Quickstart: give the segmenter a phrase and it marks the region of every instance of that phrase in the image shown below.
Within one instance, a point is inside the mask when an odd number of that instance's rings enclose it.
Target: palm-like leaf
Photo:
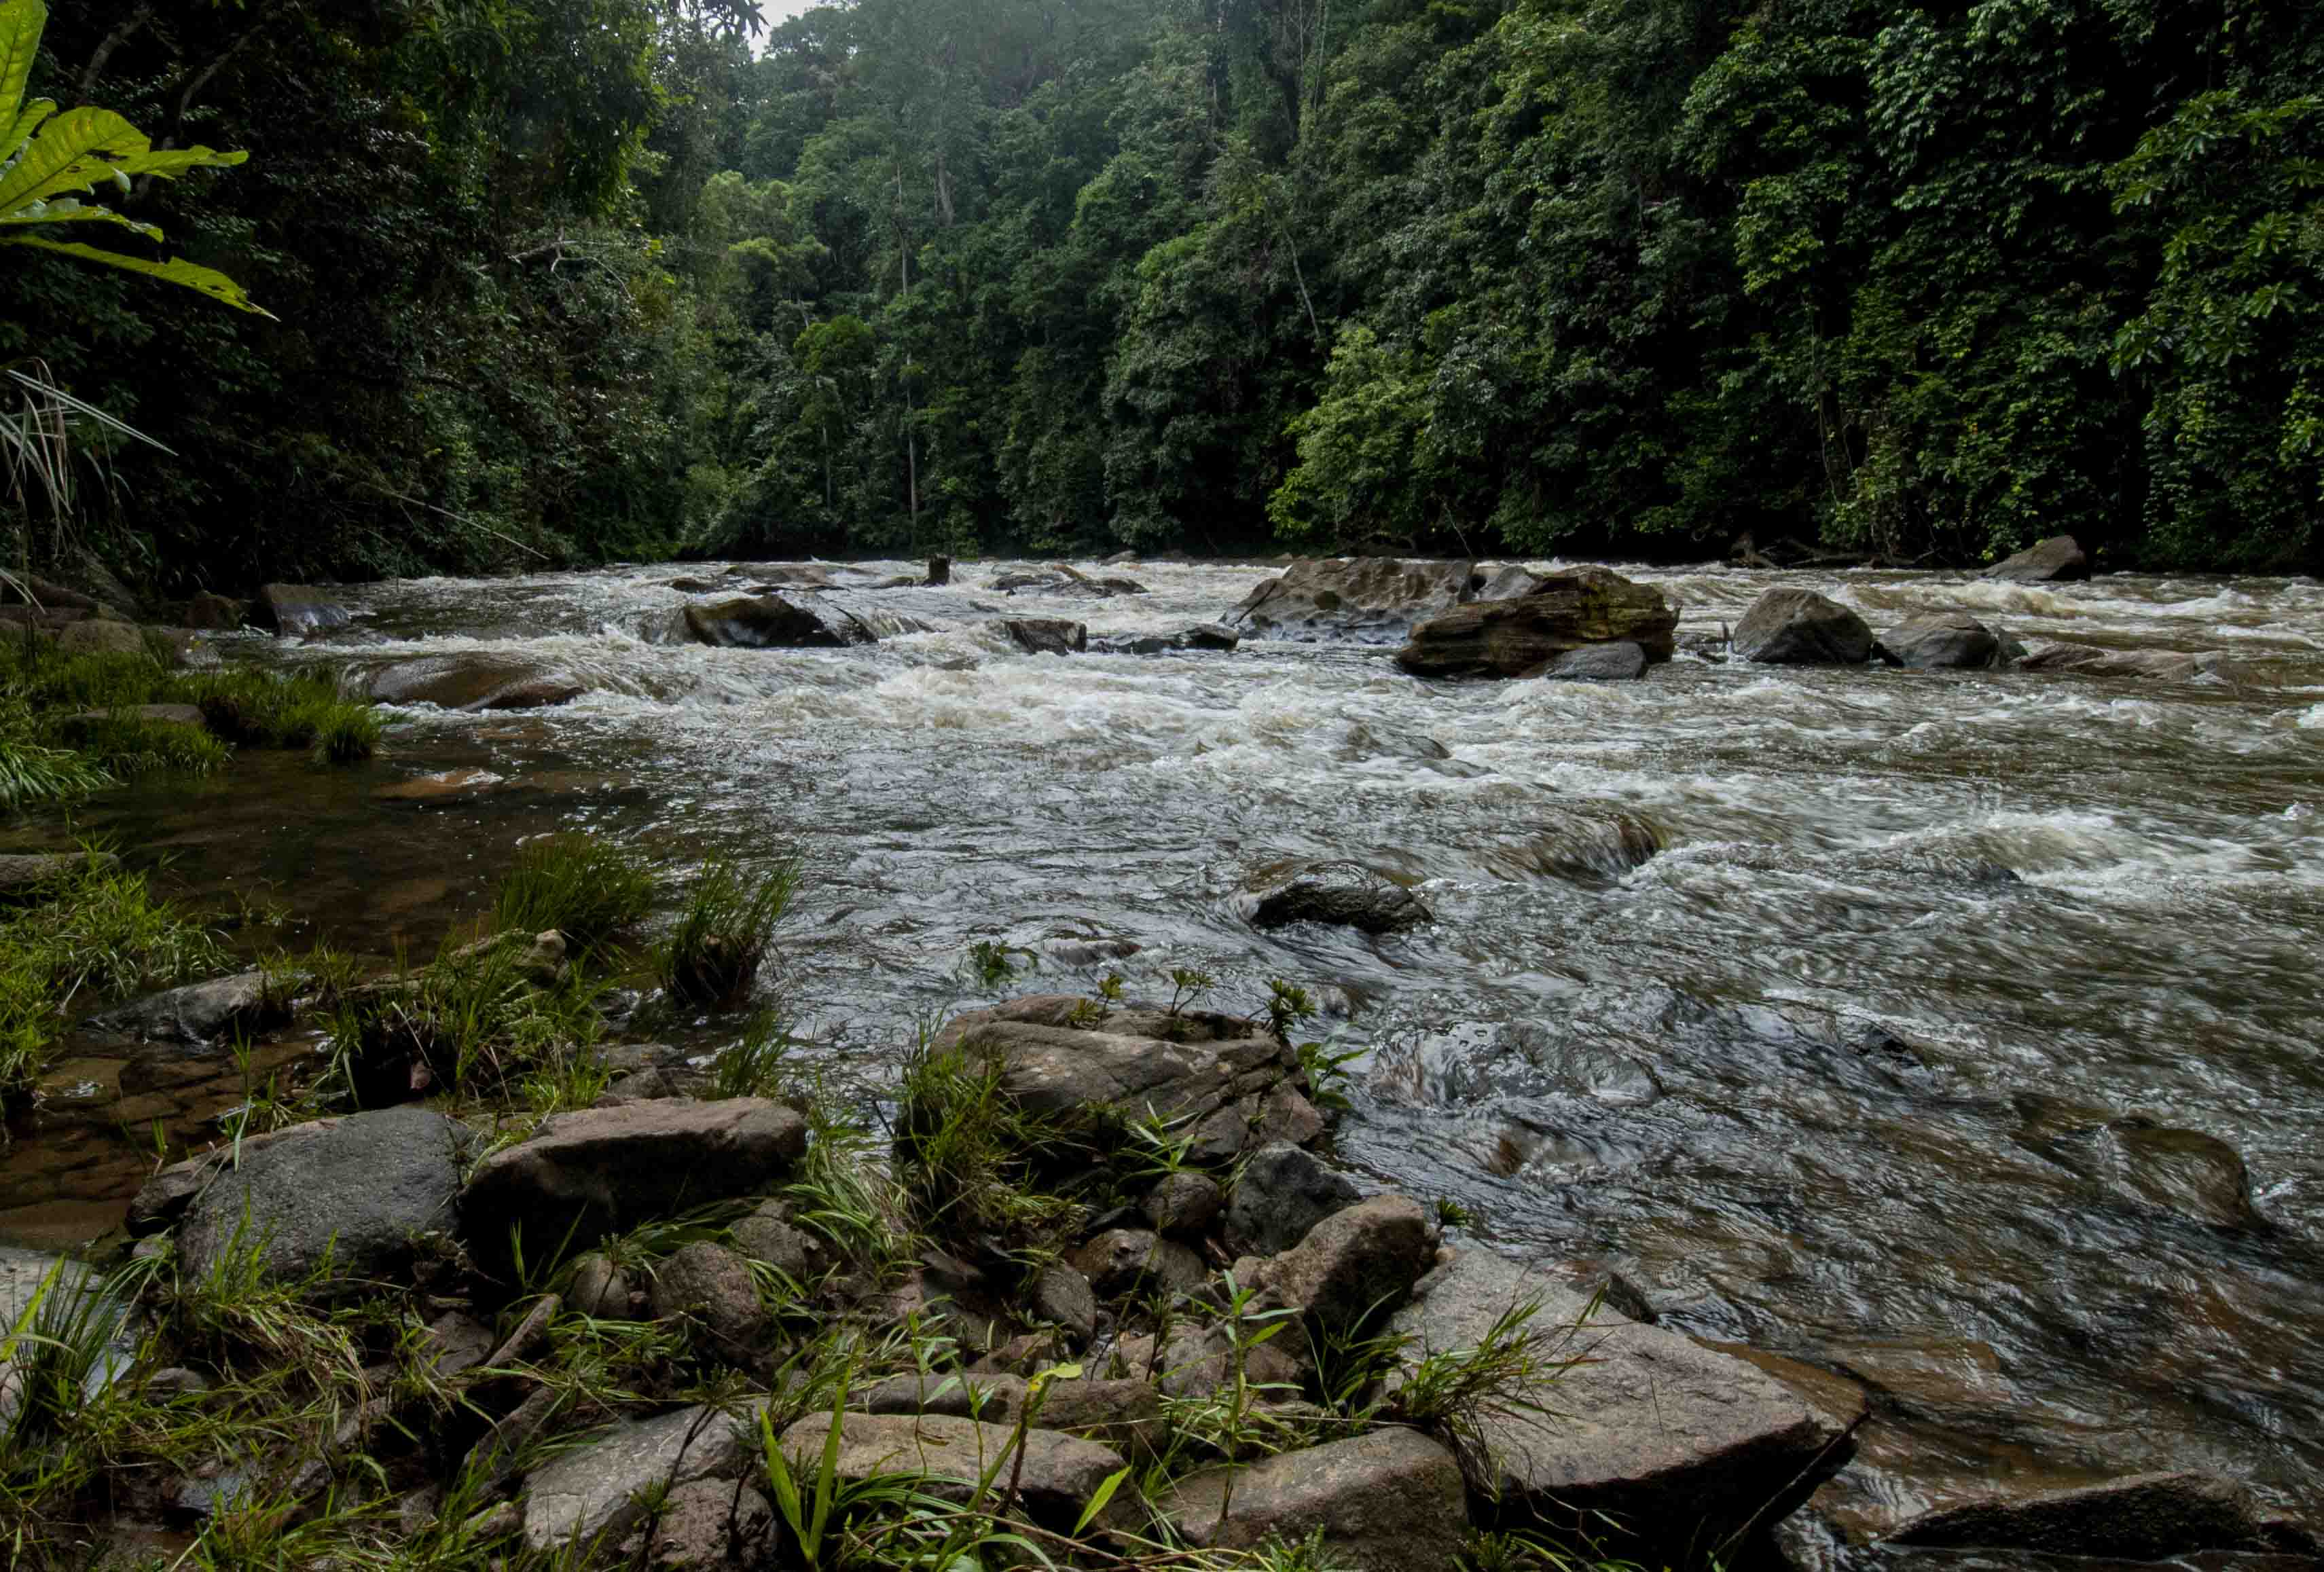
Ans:
[[[32,234],[5,234],[5,230],[71,223],[106,223],[126,227],[156,243],[163,240],[161,230],[78,197],[109,182],[125,192],[133,176],[172,179],[191,169],[232,167],[245,161],[244,152],[221,153],[206,147],[156,152],[146,136],[113,111],[86,106],[58,114],[50,100],[23,101],[23,94],[48,14],[43,0],[0,0],[0,124],[9,128],[0,145],[0,245],[23,245],[125,270],[197,290],[236,308],[266,316],[231,279],[216,271],[180,260],[152,261]]]

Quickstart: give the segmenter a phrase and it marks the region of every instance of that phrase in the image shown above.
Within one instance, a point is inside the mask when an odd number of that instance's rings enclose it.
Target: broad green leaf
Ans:
[[[30,235],[0,236],[0,245],[23,245],[122,269],[191,288],[235,308],[272,318],[272,314],[250,301],[241,286],[221,272],[180,260],[159,262],[123,255],[83,244],[58,242]]]
[[[0,121],[15,123],[49,14],[41,0],[0,0]],[[14,151],[15,143],[13,140],[0,153],[2,159]]]
[[[117,167],[151,149],[148,139],[115,111],[81,106],[47,122],[14,167],[0,179],[0,215],[11,214],[37,200],[69,192],[93,190],[99,180],[115,180]]]
[[[55,202],[40,204],[23,213],[0,216],[0,226],[88,222],[110,223],[132,229],[146,238],[159,242],[166,237],[157,226],[137,221],[101,205],[82,203],[71,198]]]
[[[57,112],[53,100],[37,99],[24,105],[9,123],[10,129],[0,136],[0,166],[13,159],[42,122]]]

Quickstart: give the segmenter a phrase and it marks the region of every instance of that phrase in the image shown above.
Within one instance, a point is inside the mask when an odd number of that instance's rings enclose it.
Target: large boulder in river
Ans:
[[[1911,616],[1881,637],[1877,650],[1888,662],[1904,667],[1923,669],[1978,669],[2006,665],[2016,646],[1968,613],[1930,612]]]
[[[1303,1145],[1321,1135],[1324,1122],[1308,1099],[1296,1053],[1258,1023],[1207,1012],[1119,1008],[1093,1022],[1091,1002],[1065,996],[1033,996],[954,1017],[930,1044],[932,1055],[958,1052],[998,1064],[1002,1093],[1033,1114],[1065,1117],[1122,1110],[1167,1120],[1193,1138],[1191,1156],[1202,1163],[1222,1163],[1278,1138]],[[907,1109],[907,1119],[932,1117],[937,1109]]]
[[[1781,585],[1766,591],[1752,605],[1732,632],[1732,653],[1735,659],[1767,664],[1819,665],[1861,665],[1870,660],[1875,642],[1869,627],[1855,612],[1812,590]]]
[[[1468,562],[1358,558],[1297,560],[1281,576],[1264,581],[1221,622],[1252,637],[1279,640],[1386,645],[1404,641],[1417,624],[1453,610],[1468,596],[1474,575]]]
[[[1374,935],[1399,932],[1429,920],[1432,915],[1412,892],[1378,871],[1353,861],[1340,860],[1308,866],[1262,888],[1249,904],[1247,916],[1255,927],[1272,928],[1302,922],[1351,927]]]
[[[1989,579],[2024,584],[2087,580],[2091,575],[2088,556],[2070,535],[2046,538],[1985,570],[1983,576]]]
[[[282,584],[266,584],[260,588],[254,610],[255,623],[285,637],[300,637],[347,625],[351,619],[346,610],[311,587]]]
[[[586,685],[568,673],[526,660],[489,655],[456,654],[423,657],[394,663],[369,673],[363,690],[373,702],[398,705],[432,704],[442,709],[474,712],[533,709],[565,704],[586,692]]]
[[[1535,676],[1558,657],[1588,646],[1623,643],[1636,644],[1651,661],[1670,659],[1678,616],[1658,589],[1638,584],[1603,567],[1585,566],[1538,577],[1522,595],[1465,604],[1416,625],[1396,660],[1408,674],[1431,677],[1489,676],[1510,677]]]
[[[237,1250],[252,1250],[274,1276],[296,1280],[329,1260],[333,1283],[351,1288],[364,1280],[398,1280],[408,1273],[429,1234],[450,1231],[460,1190],[460,1169],[475,1139],[465,1126],[430,1110],[403,1107],[347,1116],[309,1135],[244,1151],[240,1165],[218,1172],[188,1207],[178,1236],[179,1254],[189,1276],[198,1279]]]
[[[1536,1306],[1526,1328],[1551,1339],[1535,1384],[1511,1393],[1478,1417],[1476,1446],[1462,1459],[1472,1486],[1505,1522],[1540,1521],[1555,1531],[1603,1534],[1609,1525],[1651,1544],[1675,1539],[1696,1549],[1718,1543],[1748,1522],[1771,1521],[1789,1510],[1849,1460],[1848,1426],[1755,1366],[1669,1331],[1629,1320],[1583,1297],[1567,1282],[1472,1246],[1462,1248],[1416,1287],[1414,1301],[1393,1318],[1391,1329],[1410,1338],[1401,1356],[1406,1372],[1429,1354],[1475,1349],[1498,1320],[1516,1307]]]
[[[806,1148],[806,1122],[796,1111],[764,1099],[742,1098],[709,1102],[655,1099],[558,1115],[546,1121],[533,1138],[495,1154],[479,1166],[461,1199],[462,1233],[478,1261],[497,1268],[510,1261],[512,1232],[521,1232],[524,1250],[535,1257],[560,1247],[582,1249],[610,1233],[705,1203],[764,1190],[785,1180]]]
[[[1018,648],[1028,653],[1065,656],[1084,651],[1087,648],[1087,631],[1084,624],[1060,619],[1009,619],[1001,623],[1003,630]]]
[[[693,641],[721,648],[841,648],[873,642],[873,634],[845,611],[818,603],[802,603],[776,593],[687,605],[683,612],[685,627]]]

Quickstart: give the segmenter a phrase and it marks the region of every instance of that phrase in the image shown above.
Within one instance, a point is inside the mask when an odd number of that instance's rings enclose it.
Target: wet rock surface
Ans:
[[[2012,556],[1985,570],[1985,578],[2014,583],[2031,584],[2087,580],[2091,575],[2088,557],[2072,536],[2052,537]]]
[[[1880,637],[1877,651],[1883,658],[1899,666],[1925,669],[1981,669],[2009,664],[2023,650],[1979,621],[1964,613],[1926,613],[1903,621]]]
[[[1468,595],[1473,569],[1467,562],[1354,559],[1299,559],[1279,577],[1264,582],[1220,622],[1248,637],[1303,642],[1327,641],[1379,645],[1403,643],[1416,624],[1452,611]]]
[[[1863,665],[1871,658],[1875,642],[1870,629],[1856,612],[1813,591],[1782,586],[1764,593],[1733,629],[1732,655],[1735,659],[1763,664],[1809,665]]]
[[[1562,571],[1536,580],[1519,594],[1462,605],[1415,625],[1408,643],[1396,655],[1398,666],[1416,676],[1439,677],[1582,675],[1594,666],[1600,675],[1612,675],[1616,664],[1630,676],[1629,663],[1670,659],[1678,616],[1660,592],[1603,568],[1586,567]],[[1580,652],[1618,644],[1635,646],[1637,656],[1600,650],[1583,661]]]
[[[1273,1539],[1297,1544],[1318,1531],[1330,1563],[1359,1572],[1456,1572],[1469,1529],[1464,1483],[1454,1456],[1437,1442],[1410,1430],[1393,1430],[1262,1459],[1231,1475],[1224,1470],[1198,1472],[1175,1483],[1157,1503],[1160,1513],[1194,1547],[1250,1549]]]
[[[1334,861],[1316,865],[1274,881],[1250,901],[1249,918],[1257,928],[1273,928],[1296,923],[1351,927],[1370,934],[1396,933],[1430,921],[1430,911],[1411,891],[1378,871],[1353,861]]]
[[[847,611],[816,602],[806,602],[774,593],[703,603],[689,603],[683,611],[684,630],[695,642],[724,648],[842,648],[872,643],[875,635]]]
[[[589,1446],[560,1455],[525,1479],[521,1498],[523,1538],[529,1548],[540,1551],[601,1536],[616,1538],[644,1520],[651,1503],[650,1493],[705,1480],[737,1478],[753,1461],[759,1447],[755,1418],[728,1416],[706,1408],[684,1408],[650,1420],[619,1421]]]
[[[286,637],[304,637],[347,626],[351,619],[347,611],[326,592],[307,586],[269,583],[259,589],[252,618],[257,625]]]
[[[374,702],[398,705],[431,704],[444,709],[473,712],[528,710],[565,704],[586,692],[586,685],[567,672],[537,663],[503,657],[479,656],[441,656],[403,661],[371,672],[364,681],[364,693]]]

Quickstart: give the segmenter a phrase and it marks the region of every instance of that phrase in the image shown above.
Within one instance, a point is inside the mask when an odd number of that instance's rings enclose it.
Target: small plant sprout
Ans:
[[[1473,1229],[1480,1220],[1476,1212],[1458,1200],[1449,1196],[1443,1196],[1436,1199],[1434,1207],[1434,1217],[1441,1228]]]
[[[979,940],[969,946],[964,967],[966,977],[982,991],[994,991],[1014,980],[1021,972],[1037,969],[1038,958],[1033,951],[991,940]],[[1022,965],[1014,958],[1024,957]]]
[[[1288,1043],[1293,1031],[1316,1013],[1316,1007],[1312,997],[1305,988],[1281,979],[1271,979],[1268,982],[1269,996],[1265,1007],[1273,1032],[1278,1041]]]
[[[1175,1017],[1215,986],[1215,979],[1209,975],[1193,969],[1178,968],[1169,973],[1174,990],[1167,1013]]]

